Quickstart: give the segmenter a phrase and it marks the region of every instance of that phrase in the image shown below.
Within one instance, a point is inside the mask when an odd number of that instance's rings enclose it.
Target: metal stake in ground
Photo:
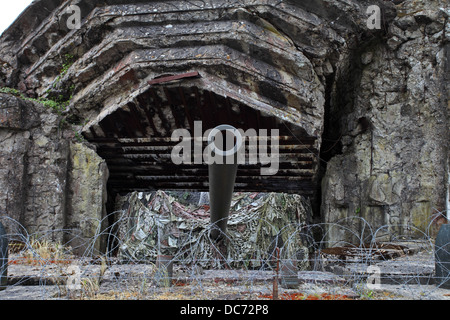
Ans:
[[[2,223],[0,221],[0,290],[2,290],[6,289],[7,283],[7,276],[8,256],[8,238],[4,227]]]
[[[276,265],[275,276],[273,282],[273,290],[272,299],[274,300],[278,300],[278,285],[279,279],[280,253],[280,249],[277,247],[276,246],[275,252],[276,256],[275,257],[276,261]]]
[[[175,258],[171,255],[159,255],[157,256],[156,265],[156,273],[155,277],[157,285],[161,287],[168,287],[172,286],[173,272],[173,258]]]
[[[435,263],[436,285],[443,288],[450,289],[450,224],[443,224],[440,229],[436,238],[435,245]]]

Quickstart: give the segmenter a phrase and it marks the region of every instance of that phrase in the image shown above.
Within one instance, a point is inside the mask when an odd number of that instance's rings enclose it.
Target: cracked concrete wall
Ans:
[[[377,40],[364,46],[353,58],[352,66],[338,74],[331,108],[331,112],[336,120],[335,127],[340,129],[342,150],[329,161],[322,185],[322,217],[326,223],[335,223],[343,218],[342,227],[332,227],[327,236],[330,245],[340,242],[360,243],[358,236],[367,241],[373,233],[380,239],[389,239],[391,235],[422,236],[435,233],[436,229],[432,222],[436,213],[445,211],[445,198],[448,191],[447,172],[449,129],[448,109],[449,39],[448,10],[444,11],[445,4],[440,1],[415,1],[404,3],[398,16],[389,27],[386,39]]]
[[[27,101],[12,95],[0,93],[0,112],[3,116],[0,125],[1,146],[0,151],[0,160],[2,167],[2,173],[0,180],[2,188],[0,206],[0,214],[9,216],[21,225],[6,220],[10,233],[24,234],[25,230],[29,233],[48,237],[55,240],[62,240],[62,235],[57,233],[52,234],[53,230],[64,229],[64,216],[66,177],[69,150],[67,141],[63,137],[59,127],[61,118],[34,101]]]
[[[32,235],[70,244],[76,253],[83,254],[88,249],[96,254],[102,250],[102,239],[98,238],[95,242],[90,241],[101,229],[101,222],[105,214],[104,207],[106,200],[106,181],[108,177],[106,163],[91,149],[82,143],[72,142],[75,133],[61,121],[62,117],[38,103],[24,100],[13,95],[0,93],[0,185],[2,189],[0,193],[0,215],[9,233],[20,239],[20,235],[25,236]]]
[[[68,206],[66,222],[66,228],[70,230],[70,234],[66,234],[65,243],[69,243],[73,249],[74,253],[82,256],[101,253],[104,248],[104,238],[97,236],[107,227],[106,221],[102,220],[106,217],[106,205],[107,195],[106,188],[108,177],[108,169],[105,161],[97,155],[96,151],[81,143],[76,142],[70,144],[70,165],[68,183],[69,187],[68,200]]]

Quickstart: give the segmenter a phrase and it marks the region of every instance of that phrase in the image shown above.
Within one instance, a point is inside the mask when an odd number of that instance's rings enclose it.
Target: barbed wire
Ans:
[[[296,223],[283,226],[267,244],[253,250],[267,250],[252,256],[245,256],[240,251],[239,242],[226,232],[222,234],[218,243],[208,236],[212,227],[206,218],[201,222],[203,229],[196,225],[186,231],[185,241],[169,254],[161,255],[157,248],[146,247],[148,252],[141,257],[134,255],[120,255],[125,243],[132,235],[132,230],[127,230],[122,238],[112,231],[127,224],[129,218],[124,211],[110,213],[119,218],[105,230],[101,230],[102,220],[98,221],[98,228],[94,237],[86,239],[80,238],[70,229],[51,230],[37,234],[29,233],[17,220],[1,215],[0,220],[11,231],[7,236],[9,240],[8,285],[0,294],[0,299],[11,299],[20,294],[13,290],[24,286],[37,292],[32,298],[53,299],[183,299],[271,298],[274,280],[283,284],[279,289],[283,297],[327,297],[360,299],[383,298],[445,299],[450,292],[439,285],[449,279],[437,279],[435,273],[435,250],[448,250],[448,246],[435,248],[434,236],[430,234],[432,220],[425,231],[409,225],[387,225],[375,227],[362,217],[353,217],[334,222],[303,225]],[[358,242],[342,241],[337,246],[327,239],[331,227],[338,230]],[[364,227],[357,231],[349,228],[348,220],[357,219]],[[110,244],[103,254],[97,250],[95,244],[102,239]],[[312,233],[316,229],[324,230],[322,239],[314,241]],[[389,235],[389,241],[379,241],[378,234]],[[84,249],[83,254],[76,256],[71,253],[80,248]],[[72,239],[65,243],[48,241],[54,239]],[[410,230],[407,234],[391,233],[395,230]],[[257,221],[271,227],[275,227],[271,221]],[[288,230],[283,242],[281,235]]]

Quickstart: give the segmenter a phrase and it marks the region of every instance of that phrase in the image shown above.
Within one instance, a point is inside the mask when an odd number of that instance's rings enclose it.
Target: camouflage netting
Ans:
[[[308,244],[311,238],[307,233],[308,217],[312,216],[309,201],[298,195],[278,193],[234,193],[227,229],[222,241],[215,243],[209,237],[210,226],[208,205],[183,204],[183,197],[174,196],[162,191],[151,193],[134,192],[122,199],[125,203],[121,212],[119,235],[121,242],[119,256],[122,261],[155,261],[158,254],[174,256],[174,260],[183,265],[199,264],[203,267],[218,267],[222,266],[258,268],[272,260],[274,249],[279,246],[282,259],[299,259],[298,268],[305,267],[308,256]],[[184,199],[189,194],[185,193]]]

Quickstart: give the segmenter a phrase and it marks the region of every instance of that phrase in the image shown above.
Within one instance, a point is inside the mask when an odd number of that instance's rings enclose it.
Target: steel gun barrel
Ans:
[[[242,136],[238,130],[232,126],[228,125],[221,125],[211,130],[208,139],[208,146],[211,150],[210,154],[214,156],[214,160],[209,162],[208,172],[209,178],[210,215],[210,220],[212,228],[210,232],[210,237],[215,240],[221,239],[220,237],[226,230],[228,218],[236,177],[238,164],[237,157],[238,151],[242,145]],[[218,145],[216,145],[216,135],[223,130],[228,134],[223,135],[229,137],[231,132],[234,136],[236,141],[231,149],[223,149],[222,146],[225,139],[222,139]],[[230,139],[226,139],[228,148]]]

